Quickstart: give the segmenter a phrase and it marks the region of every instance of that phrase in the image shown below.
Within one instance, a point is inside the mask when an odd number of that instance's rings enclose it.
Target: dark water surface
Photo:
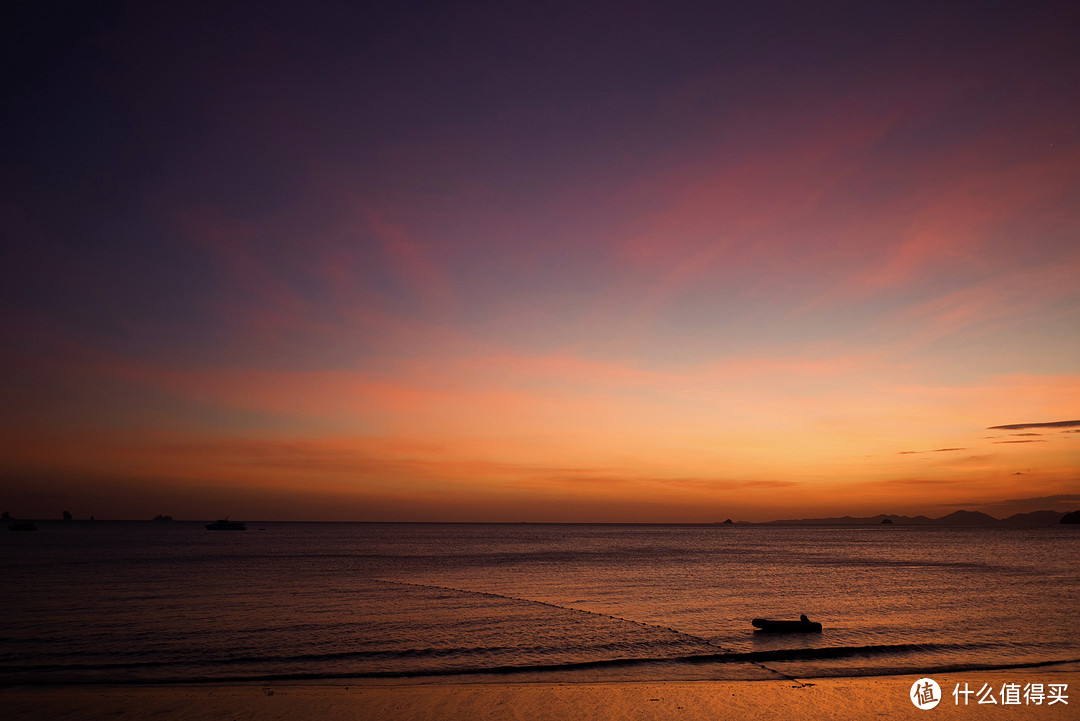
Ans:
[[[1074,631],[1080,607],[1080,529],[1065,526],[1033,529],[722,527],[614,525],[522,525],[253,523],[246,532],[212,532],[195,523],[43,522],[37,532],[0,534],[0,617],[0,683],[137,682],[489,678],[581,680],[805,677],[898,673],[1035,664],[1080,659],[1080,641]],[[823,634],[767,636],[752,633],[752,617],[797,618],[801,612],[824,624]]]

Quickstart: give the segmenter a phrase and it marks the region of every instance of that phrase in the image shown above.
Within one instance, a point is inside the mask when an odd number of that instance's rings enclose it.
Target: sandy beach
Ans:
[[[681,719],[688,721],[727,719],[986,718],[1075,719],[1080,699],[1080,665],[1017,670],[936,674],[943,697],[936,708],[921,711],[908,699],[909,689],[919,676],[895,676],[815,679],[807,681],[684,681],[605,683],[500,683],[371,685],[107,686],[10,687],[0,691],[0,705],[6,719],[173,719],[184,721],[256,719],[294,721],[447,719],[478,721],[510,719],[543,721],[633,719]],[[1003,683],[1067,684],[1068,704],[1058,703],[1003,705],[1000,698]],[[951,694],[956,683],[976,691],[989,684],[997,704],[980,704],[973,693],[967,706],[957,705]]]

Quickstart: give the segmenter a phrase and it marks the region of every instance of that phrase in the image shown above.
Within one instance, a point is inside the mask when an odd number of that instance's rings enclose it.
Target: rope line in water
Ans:
[[[638,626],[644,628],[665,630],[678,636],[690,639],[718,649],[725,653],[734,654],[734,650],[722,646],[707,638],[684,632],[669,626],[653,625],[641,621],[590,610],[565,606],[541,600],[525,598],[492,592],[404,581],[395,581],[383,579],[372,579],[378,583],[406,586],[481,596],[543,606],[568,612],[588,614]],[[797,678],[755,661],[743,661],[796,684],[801,688],[814,685],[802,681]]]

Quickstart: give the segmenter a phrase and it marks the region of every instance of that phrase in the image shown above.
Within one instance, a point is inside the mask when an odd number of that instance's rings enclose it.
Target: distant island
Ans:
[[[912,517],[906,516],[882,514],[869,517],[856,517],[848,516],[825,518],[788,519],[756,523],[752,522],[737,522],[737,525],[770,526],[876,526],[884,525],[907,526],[992,527],[1024,527],[1047,526],[1080,522],[1080,511],[1066,512],[1046,510],[1015,514],[1003,519],[999,519],[979,511],[958,510],[938,518],[932,518],[922,515]]]

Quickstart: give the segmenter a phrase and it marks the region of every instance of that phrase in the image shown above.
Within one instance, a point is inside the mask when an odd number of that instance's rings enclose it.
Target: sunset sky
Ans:
[[[83,3],[71,10],[40,2],[5,10],[0,280],[0,509],[22,517],[150,518],[461,521],[711,521],[980,509],[995,514],[1080,507],[1080,21],[1076,3],[651,3],[612,3]]]

